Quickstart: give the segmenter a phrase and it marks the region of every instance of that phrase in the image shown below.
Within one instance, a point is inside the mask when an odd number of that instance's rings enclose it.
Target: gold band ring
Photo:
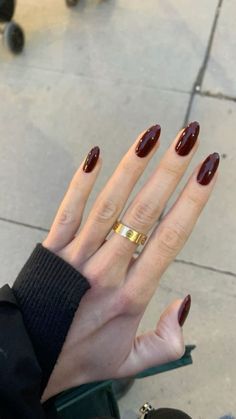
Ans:
[[[113,230],[118,234],[129,239],[132,242],[139,245],[139,244],[144,245],[145,241],[146,241],[147,237],[145,234],[138,232],[135,230],[123,224],[118,220],[114,223],[113,228]]]

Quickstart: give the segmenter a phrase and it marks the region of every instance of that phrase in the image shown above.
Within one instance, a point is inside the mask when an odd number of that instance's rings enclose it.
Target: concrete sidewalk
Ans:
[[[23,26],[26,34],[26,47],[22,56],[14,57],[0,48],[0,125],[1,129],[0,150],[0,240],[1,284],[7,282],[11,284],[37,242],[45,237],[72,175],[92,146],[100,145],[103,161],[103,169],[88,204],[87,213],[95,197],[139,132],[155,123],[160,123],[162,127],[161,146],[131,197],[139,190],[180,128],[188,121],[197,120],[201,123],[201,145],[186,175],[171,201],[170,206],[196,164],[211,152],[217,151],[222,155],[219,180],[216,189],[185,248],[165,274],[161,284],[147,311],[140,327],[141,332],[154,327],[163,308],[176,298],[183,298],[191,292],[193,303],[189,317],[184,327],[185,341],[197,346],[193,354],[194,365],[138,381],[120,403],[122,417],[131,419],[145,400],[157,407],[174,407],[184,410],[195,419],[218,419],[230,414],[236,417],[236,338],[235,333],[236,311],[236,219],[235,214],[236,156],[235,129],[236,95],[236,43],[235,28],[236,0],[167,1],[163,0],[81,0],[75,9],[67,9],[63,1],[53,0],[19,0],[15,20]]]

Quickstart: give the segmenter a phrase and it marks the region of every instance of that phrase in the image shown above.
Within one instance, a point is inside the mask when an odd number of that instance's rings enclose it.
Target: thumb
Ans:
[[[147,332],[136,337],[130,354],[121,368],[126,370],[126,375],[133,375],[147,368],[159,365],[176,360],[182,357],[185,351],[184,339],[183,338],[182,327],[190,309],[191,301],[190,294],[184,300],[176,300],[169,305],[162,314],[158,322],[155,330]]]
[[[158,321],[156,329],[154,333],[160,338],[164,340],[168,348],[173,350],[173,357],[170,361],[180,358],[183,354],[185,349],[183,339],[182,327],[184,324],[189,312],[191,304],[191,296],[187,295],[183,300],[176,300],[168,306],[162,314],[159,321]]]

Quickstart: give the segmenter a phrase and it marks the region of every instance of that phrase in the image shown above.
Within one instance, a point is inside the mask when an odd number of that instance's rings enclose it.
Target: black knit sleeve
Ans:
[[[37,243],[36,247],[20,272],[12,288],[12,290],[22,313],[23,319],[37,358],[42,370],[42,375],[41,392],[43,392],[61,350],[69,328],[81,299],[90,286],[86,278],[81,275],[77,270],[61,258],[41,245],[41,243]]]

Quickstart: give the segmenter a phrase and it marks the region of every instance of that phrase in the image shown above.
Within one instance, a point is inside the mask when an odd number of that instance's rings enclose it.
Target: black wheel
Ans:
[[[20,26],[14,22],[10,22],[5,26],[3,35],[4,43],[7,49],[9,49],[12,53],[17,54],[21,53],[24,47],[24,33]]]
[[[66,0],[66,3],[68,7],[75,7],[78,3],[79,0]]]
[[[14,13],[15,7],[15,0],[0,0],[0,22],[7,22],[11,21]]]

